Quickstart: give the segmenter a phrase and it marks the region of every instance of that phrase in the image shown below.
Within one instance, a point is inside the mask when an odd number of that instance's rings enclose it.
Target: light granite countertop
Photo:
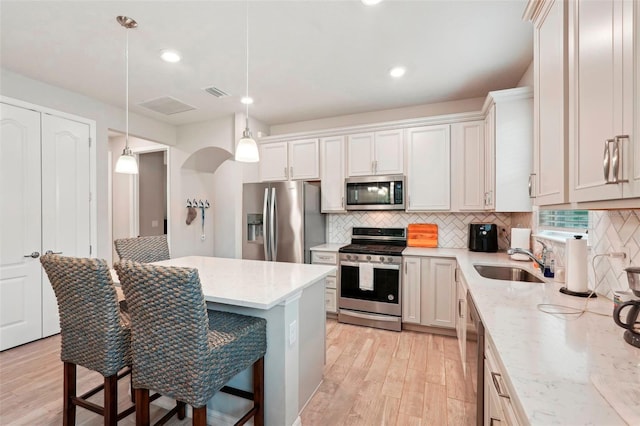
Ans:
[[[532,425],[625,425],[624,421],[599,392],[593,382],[596,378],[615,382],[619,391],[640,389],[640,349],[631,346],[622,339],[623,330],[615,325],[612,318],[612,301],[601,296],[588,302],[588,310],[603,313],[608,316],[586,313],[579,318],[557,316],[540,311],[538,304],[555,304],[583,308],[586,299],[562,294],[558,291],[562,285],[549,279],[544,283],[534,283],[494,280],[481,277],[474,268],[474,264],[512,265],[526,269],[542,278],[529,262],[512,261],[505,253],[476,253],[463,249],[426,249],[409,247],[403,252],[403,256],[455,257],[487,331],[496,348],[500,364],[504,367],[509,382],[515,392],[515,404]]]
[[[327,244],[323,244],[315,246],[310,248],[311,251],[320,251],[333,252],[337,252],[340,248],[345,246],[349,244],[346,243],[325,243]]]

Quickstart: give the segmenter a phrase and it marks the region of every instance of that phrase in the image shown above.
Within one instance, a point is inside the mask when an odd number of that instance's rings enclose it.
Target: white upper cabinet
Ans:
[[[336,212],[344,212],[345,171],[344,136],[334,136],[320,139],[320,159],[321,171],[320,175],[321,181],[321,210],[323,213]]]
[[[318,157],[319,145],[317,139],[306,139],[296,141],[284,142],[266,143],[260,144],[260,160],[259,164],[260,176],[260,181],[308,180],[319,179],[319,167]]]
[[[450,181],[451,177],[450,168],[450,125],[435,125],[407,129],[407,190],[406,211],[415,211],[449,210],[451,206],[450,197]]]
[[[262,181],[280,181],[287,180],[288,176],[287,142],[280,142],[276,143],[263,144],[259,145],[260,151],[260,159],[259,163],[260,179]]]
[[[485,149],[485,184],[487,192],[487,204],[486,208],[501,212],[512,212],[531,211],[531,200],[528,189],[532,168],[533,134],[533,103],[531,87],[518,88],[489,92],[485,108],[488,112],[485,124],[485,135],[487,139]]]
[[[308,140],[290,141],[288,148],[289,179],[294,180],[309,180],[320,178],[318,155],[319,145],[317,139],[306,139]]]
[[[633,52],[634,38],[638,38],[638,2],[613,0],[593,1],[569,1],[569,127],[570,169],[569,182],[571,202],[607,200],[638,196],[639,168],[634,153],[639,145],[633,133],[634,121],[637,129],[638,113],[633,113],[634,94],[637,94],[638,77],[637,72],[634,79],[634,56],[637,63],[638,52]],[[624,185],[625,180],[631,181]]]
[[[451,124],[451,136],[452,158],[456,160],[451,162],[452,182],[451,188],[452,196],[452,210],[470,210],[475,211],[484,209],[487,198],[487,191],[485,187],[485,144],[484,125],[483,120]]]
[[[356,134],[348,136],[347,144],[348,148],[348,166],[347,175],[350,177],[355,176],[384,175],[403,174],[404,169],[403,164],[403,131],[401,130],[393,130]]]
[[[567,100],[568,92],[566,57],[567,53],[567,2],[555,0],[544,3],[534,20],[534,171],[530,183],[532,196],[536,205],[562,204],[568,202],[568,127],[566,123]]]

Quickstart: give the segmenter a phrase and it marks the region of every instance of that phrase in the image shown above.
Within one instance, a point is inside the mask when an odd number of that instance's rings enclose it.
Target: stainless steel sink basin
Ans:
[[[475,268],[482,277],[498,280],[517,281],[540,283],[545,282],[526,270],[520,268],[503,266],[481,265],[474,265]]]

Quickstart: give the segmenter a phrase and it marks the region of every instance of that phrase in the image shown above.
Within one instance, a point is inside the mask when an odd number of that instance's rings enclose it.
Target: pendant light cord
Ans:
[[[125,149],[129,148],[128,141],[129,143],[129,29],[125,27],[126,33],[126,37],[125,60],[125,70],[126,81],[125,88],[126,86],[125,103]]]
[[[248,15],[249,9],[249,4],[248,0],[246,2],[246,11],[245,15],[246,27],[246,97],[248,101],[249,95],[249,19]],[[246,128],[249,129],[249,114],[248,110],[249,106],[249,102],[245,103],[246,111]]]

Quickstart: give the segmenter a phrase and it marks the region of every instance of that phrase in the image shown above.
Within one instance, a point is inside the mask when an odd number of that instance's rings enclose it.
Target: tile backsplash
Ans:
[[[628,283],[625,268],[629,262],[634,266],[640,266],[640,210],[613,210],[609,211],[589,211],[589,254],[587,272],[588,270],[589,288],[594,289],[597,285],[597,292],[612,299],[612,292],[618,290],[628,290]],[[552,249],[558,266],[565,266],[565,243],[548,241]],[[598,256],[595,260],[595,276],[591,261],[595,255],[618,251],[622,248],[629,251],[629,260]],[[532,223],[536,223],[536,212],[530,214]],[[536,252],[540,250],[540,245],[536,243],[534,247]],[[525,217],[517,219],[525,223]],[[513,224],[516,218],[512,217]]]
[[[477,213],[420,213],[388,212],[356,212],[344,214],[328,214],[328,242],[333,243],[346,243],[350,242],[352,227],[406,227],[412,223],[433,223],[438,225],[438,246],[446,248],[467,248],[468,240],[468,224],[472,222],[495,223],[499,229],[499,238],[498,245],[501,250],[505,250],[509,247],[507,238],[511,224],[511,214],[507,213],[481,212]]]
[[[536,233],[537,213],[499,213],[487,212],[465,213],[416,213],[394,212],[354,212],[345,214],[328,214],[328,243],[346,243],[350,241],[352,226],[377,227],[406,227],[411,223],[436,223],[439,229],[439,247],[454,248],[467,248],[468,224],[472,222],[494,223],[507,232],[499,232],[499,248],[504,251],[509,247],[508,238],[511,227],[532,227],[532,232]],[[620,246],[629,251],[631,265],[640,266],[640,210],[589,211],[589,238],[590,242],[588,273],[590,289],[598,286],[597,292],[612,298],[612,291],[629,289],[625,269],[627,261],[606,257],[598,257],[595,262],[595,277],[591,264],[591,260],[595,254],[606,253],[619,250]],[[564,243],[550,242],[558,266],[564,266]],[[535,251],[540,251],[540,244],[534,244]]]

